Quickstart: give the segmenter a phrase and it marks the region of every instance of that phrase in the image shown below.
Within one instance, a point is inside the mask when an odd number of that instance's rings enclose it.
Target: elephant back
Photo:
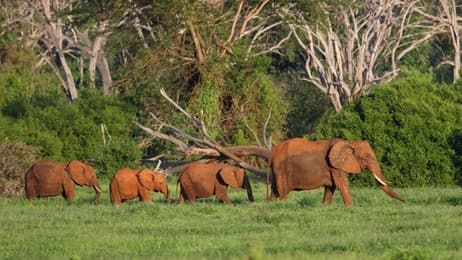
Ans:
[[[36,180],[41,181],[45,181],[51,177],[55,177],[63,172],[65,165],[64,163],[54,163],[50,161],[44,160],[42,160],[37,162],[31,167],[30,174],[32,178],[33,176]]]

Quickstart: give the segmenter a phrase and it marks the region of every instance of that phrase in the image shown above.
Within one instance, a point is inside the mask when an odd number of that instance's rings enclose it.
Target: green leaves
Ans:
[[[456,177],[460,175],[456,167],[456,161],[457,154],[450,140],[454,140],[453,136],[462,123],[462,106],[459,102],[462,96],[461,92],[452,86],[433,82],[431,75],[414,72],[395,82],[376,88],[373,93],[348,107],[340,114],[326,114],[318,126],[317,132],[309,136],[316,139],[339,137],[354,140],[364,139],[370,142],[380,162],[385,176],[397,185],[406,186],[445,185],[454,184]],[[367,184],[373,181],[369,176],[360,175],[354,178],[356,182]]]
[[[119,167],[133,165],[141,156],[141,151],[136,148],[136,138],[131,137],[132,127],[132,118],[134,114],[134,108],[127,104],[120,101],[115,97],[104,97],[100,91],[93,91],[83,91],[83,98],[74,103],[70,103],[63,97],[54,96],[47,94],[40,95],[36,94],[29,99],[25,98],[7,103],[3,110],[4,116],[0,117],[11,122],[8,126],[0,128],[0,137],[5,137],[14,140],[21,140],[26,143],[40,148],[45,158],[57,161],[66,161],[76,159],[89,161],[93,166],[97,166],[105,174],[112,175]]]

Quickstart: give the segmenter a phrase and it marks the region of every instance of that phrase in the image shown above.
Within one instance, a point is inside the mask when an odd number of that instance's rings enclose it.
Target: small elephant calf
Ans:
[[[133,199],[138,196],[143,202],[152,202],[151,191],[159,192],[163,193],[169,204],[170,202],[170,198],[168,188],[166,175],[149,169],[143,169],[139,170],[135,169],[123,168],[118,170],[111,180],[109,187],[110,188],[111,202],[116,205],[120,204],[125,201]]]
[[[248,178],[243,169],[234,167],[221,163],[210,163],[192,162],[182,171],[178,177],[178,183],[181,187],[181,190],[179,202],[181,205],[186,200],[193,202],[198,198],[203,198],[215,195],[218,200],[231,204],[232,202],[227,195],[227,191],[228,185],[234,188],[241,188],[246,189],[249,201],[253,201],[253,196],[251,186]]]

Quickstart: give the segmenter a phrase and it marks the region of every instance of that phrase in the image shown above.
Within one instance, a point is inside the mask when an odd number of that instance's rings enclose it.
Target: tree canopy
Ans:
[[[180,106],[205,122],[210,138],[223,145],[252,145],[269,137],[274,144],[291,137],[324,138],[339,137],[370,140],[386,170],[402,185],[409,185],[402,176],[411,176],[415,184],[447,185],[454,181],[460,171],[460,148],[454,136],[458,136],[460,52],[460,8],[455,1],[340,0],[252,1],[201,0],[147,1],[118,1],[33,0],[29,1],[0,1],[0,140],[19,140],[40,149],[44,157],[59,160],[75,158],[93,160],[108,176],[120,165],[137,163],[141,157],[151,157],[174,148],[164,140],[148,138],[133,122],[157,128],[159,121],[193,132],[184,117],[159,94],[162,88]],[[424,125],[437,129],[434,133],[421,132]],[[429,176],[439,169],[438,181]],[[408,158],[405,166],[399,163],[400,158]],[[422,146],[416,145],[424,140],[429,142]],[[430,113],[435,119],[426,118]]]

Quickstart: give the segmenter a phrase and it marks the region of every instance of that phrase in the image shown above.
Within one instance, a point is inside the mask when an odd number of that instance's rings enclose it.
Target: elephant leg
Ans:
[[[111,196],[111,202],[115,205],[119,205],[124,201],[119,197],[121,196],[116,196],[118,195],[112,193]]]
[[[277,193],[277,197],[282,201],[287,200],[290,190],[282,184],[278,184],[277,187],[276,191]]]
[[[276,183],[274,175],[273,176],[270,188],[271,190],[269,197],[266,199],[271,202],[276,200],[277,196],[278,198],[278,193],[276,187]]]
[[[336,170],[332,170],[332,175],[334,182],[334,184],[338,189],[342,196],[345,206],[350,207],[353,205],[352,198],[351,194],[350,194],[348,178],[346,173],[342,171]]]
[[[111,201],[114,205],[118,205],[122,203],[122,199],[120,194],[120,190],[119,185],[115,182],[117,181],[111,181],[110,186],[110,193]]]
[[[65,182],[63,185],[63,195],[65,199],[69,201],[74,199],[75,197],[75,184],[71,181],[69,182]]]
[[[279,200],[283,201],[286,200],[287,200],[288,196],[288,193],[290,192],[285,192],[281,194],[280,193]]]
[[[331,204],[332,198],[334,193],[336,189],[336,186],[334,185],[330,186],[325,186],[324,194],[322,203],[325,205],[327,205]]]
[[[31,183],[27,182],[26,185],[26,197],[28,200],[32,200],[37,199],[37,194],[35,189],[35,185]]]
[[[269,198],[268,199],[269,201],[273,201],[278,198],[280,199],[278,200],[286,200],[290,191],[285,183],[282,178],[274,178],[271,188],[272,188],[272,191]]]
[[[233,204],[231,200],[228,198],[226,194],[216,194],[216,199],[224,202],[228,204]]]
[[[184,189],[183,187],[181,188],[181,192],[180,201],[183,196],[183,201],[186,200],[192,203],[195,203],[196,199],[196,195],[195,192],[190,189]]]
[[[228,198],[227,193],[227,186],[223,185],[221,185],[217,184],[215,188],[215,195],[216,199],[224,202],[228,204],[233,204],[231,200]]]
[[[149,190],[144,188],[140,188],[139,193],[139,197],[142,202],[148,203],[152,203],[152,198],[151,194]]]

